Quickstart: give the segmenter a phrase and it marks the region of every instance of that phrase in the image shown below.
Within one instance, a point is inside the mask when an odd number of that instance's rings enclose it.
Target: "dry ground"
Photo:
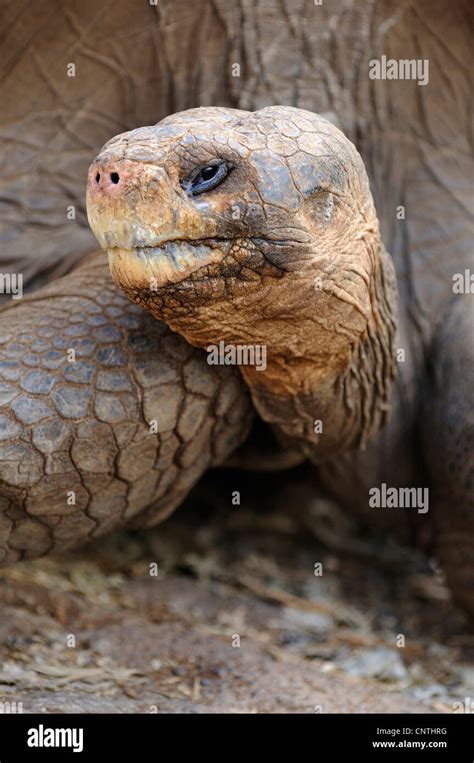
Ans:
[[[437,567],[418,553],[356,534],[353,526],[325,501],[312,499],[299,488],[298,469],[284,476],[248,474],[239,508],[230,504],[234,472],[211,472],[170,520],[156,529],[141,533],[120,533],[72,554],[28,562],[0,571],[0,701],[22,701],[24,712],[427,712],[452,711],[454,702],[474,696],[474,640],[461,613],[454,609]],[[323,562],[323,576],[314,575],[317,562]],[[396,646],[399,635],[406,636],[404,649]],[[153,565],[158,563],[158,575],[149,575]]]

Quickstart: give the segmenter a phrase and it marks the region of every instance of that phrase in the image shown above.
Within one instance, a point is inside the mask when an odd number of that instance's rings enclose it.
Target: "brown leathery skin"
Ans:
[[[248,394],[234,368],[210,368],[204,354],[129,302],[111,281],[104,255],[100,253],[72,273],[0,313],[0,562],[6,563],[70,547],[122,526],[158,524],[178,505],[205,470],[224,461],[243,441],[250,425],[251,412]],[[68,361],[70,351],[75,350],[75,362]]]
[[[392,263],[380,240],[378,223],[364,167],[354,147],[336,127],[318,115],[288,107],[269,107],[253,113],[221,108],[197,109],[170,116],[155,126],[138,129],[111,139],[90,167],[87,192],[88,218],[99,243],[108,251],[112,276],[131,299],[150,311],[193,344],[203,348],[223,340],[227,345],[252,344],[266,347],[267,367],[263,371],[247,365],[240,367],[258,413],[276,428],[286,445],[296,446],[316,462],[361,445],[386,422],[394,370],[393,349],[396,325],[396,289]],[[223,161],[232,169],[220,185],[206,194],[191,196],[183,186],[186,178],[200,167]],[[314,437],[314,420],[323,420],[324,438]],[[112,186],[106,179],[115,172],[121,181]]]

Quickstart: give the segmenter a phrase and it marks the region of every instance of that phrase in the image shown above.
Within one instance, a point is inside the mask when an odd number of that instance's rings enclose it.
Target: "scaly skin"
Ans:
[[[391,261],[381,244],[376,216],[363,164],[354,147],[335,126],[315,114],[287,107],[273,107],[253,113],[221,108],[199,109],[168,117],[155,127],[141,128],[111,140],[90,167],[88,187],[88,217],[99,242],[109,253],[112,276],[130,298],[153,313],[194,345],[205,348],[222,340],[231,345],[254,343],[267,349],[267,367],[263,373],[248,365],[240,368],[259,414],[275,427],[288,446],[297,447],[316,462],[366,443],[368,436],[385,423],[394,368],[393,349],[396,322],[395,281]],[[232,169],[221,186],[201,196],[190,196],[181,185],[199,166],[225,160]],[[323,420],[324,436],[314,434],[314,419]]]
[[[108,255],[112,275],[131,300],[149,310],[194,345],[263,345],[268,353],[266,370],[242,365],[240,369],[259,415],[272,426],[283,444],[297,450],[320,466],[321,481],[350,508],[368,512],[368,489],[384,482],[393,487],[430,486],[434,521],[415,512],[402,518],[386,511],[381,525],[403,524],[407,533],[433,533],[456,597],[468,609],[474,612],[474,576],[474,572],[472,492],[473,448],[468,444],[449,468],[437,445],[435,457],[426,445],[423,464],[415,453],[421,391],[436,414],[429,436],[437,441],[447,424],[446,403],[451,398],[449,446],[453,452],[456,439],[471,443],[472,421],[460,413],[471,395],[465,375],[474,364],[465,340],[469,337],[468,301],[459,299],[454,312],[463,339],[451,358],[442,338],[427,348],[426,361],[437,356],[440,369],[464,353],[466,368],[460,379],[446,374],[443,382],[423,375],[423,357],[410,358],[394,387],[396,345],[411,349],[412,314],[404,310],[397,321],[395,278],[391,260],[382,243],[364,165],[353,145],[331,124],[317,115],[288,107],[271,107],[253,113],[221,108],[197,109],[168,117],[157,125],[121,134],[108,143],[90,167],[88,186],[88,215],[92,229]],[[192,193],[193,178],[211,165],[228,167],[220,182],[201,193]],[[458,529],[462,527],[464,570],[453,552]],[[454,315],[453,295],[445,307]],[[448,486],[461,478],[461,483],[454,492]],[[315,422],[322,422],[322,433],[315,433]],[[455,495],[455,507],[448,507],[449,497]]]
[[[252,417],[247,393],[234,369],[208,367],[205,356],[128,301],[112,283],[102,253],[72,273],[24,299],[20,305],[1,311],[0,375],[0,561],[7,562],[43,555],[53,549],[64,549],[123,526],[157,524],[180,503],[205,470],[224,461],[245,437]],[[71,362],[67,351],[75,349],[75,362]]]

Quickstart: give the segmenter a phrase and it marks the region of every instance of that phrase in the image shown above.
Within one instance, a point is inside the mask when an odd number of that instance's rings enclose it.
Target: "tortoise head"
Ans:
[[[352,143],[332,124],[318,115],[291,107],[268,107],[254,113],[224,108],[198,108],[168,117],[154,126],[140,128],[115,137],[107,143],[92,164],[89,173],[87,199],[89,222],[101,246],[108,252],[112,277],[131,299],[150,311],[200,348],[219,343],[265,346],[268,360],[264,374],[249,365],[240,369],[250,385],[258,383],[281,395],[311,390],[323,373],[337,378],[347,372],[360,345],[372,334],[383,333],[385,350],[390,356],[394,325],[393,279],[390,261],[380,243],[378,223],[363,162]]]

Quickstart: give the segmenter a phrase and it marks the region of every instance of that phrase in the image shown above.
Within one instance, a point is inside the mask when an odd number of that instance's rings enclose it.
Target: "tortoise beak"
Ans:
[[[165,242],[156,247],[140,247],[127,249],[114,247],[108,249],[109,266],[113,279],[120,287],[127,288],[154,290],[172,284],[180,283],[204,266],[220,263],[230,249],[232,241],[215,241],[189,242],[178,240]]]

